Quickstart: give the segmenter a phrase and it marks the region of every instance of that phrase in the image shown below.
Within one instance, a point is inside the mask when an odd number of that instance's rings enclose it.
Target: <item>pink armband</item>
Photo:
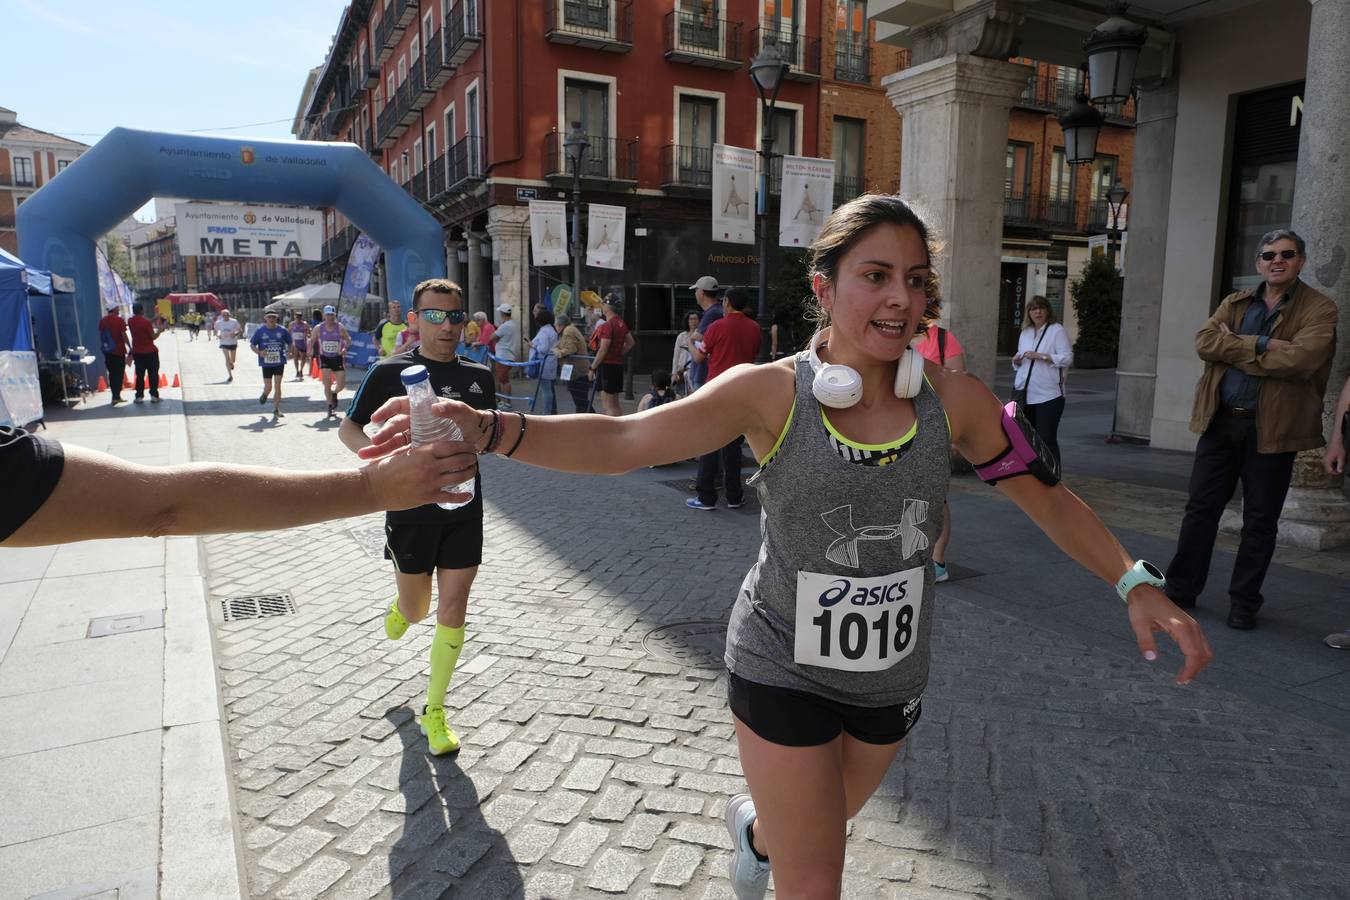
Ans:
[[[1001,423],[1009,442],[1008,448],[993,459],[974,467],[976,473],[984,482],[992,484],[1007,478],[1030,473],[1043,483],[1053,486],[1060,481],[1060,463],[1040,439],[1034,428],[1025,418],[1016,403],[1010,402],[1003,407]]]

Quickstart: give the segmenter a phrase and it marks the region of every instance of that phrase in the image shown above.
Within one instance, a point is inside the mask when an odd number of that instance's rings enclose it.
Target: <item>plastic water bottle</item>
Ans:
[[[431,409],[437,398],[430,383],[428,370],[421,364],[404,369],[400,376],[409,400],[412,445],[416,446],[442,441],[462,441],[462,435],[458,427],[452,420],[435,415]],[[449,493],[466,493],[472,496],[475,491],[475,481],[473,477],[459,484],[447,486],[443,490]],[[455,509],[468,504],[471,500],[460,502],[445,502],[436,504],[444,509]]]

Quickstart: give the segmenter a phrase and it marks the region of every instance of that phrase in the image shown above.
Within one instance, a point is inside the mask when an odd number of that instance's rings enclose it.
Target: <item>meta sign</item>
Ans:
[[[322,224],[320,211],[297,208],[196,203],[176,204],[178,245],[182,256],[244,257],[317,260],[322,258]]]

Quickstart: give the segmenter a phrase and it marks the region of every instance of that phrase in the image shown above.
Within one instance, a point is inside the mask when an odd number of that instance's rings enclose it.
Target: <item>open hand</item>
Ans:
[[[390,398],[371,416],[371,422],[381,426],[371,438],[371,444],[358,450],[358,457],[367,460],[375,459],[411,445],[411,438],[408,400],[406,396]],[[491,421],[485,419],[473,408],[456,400],[438,399],[432,408],[433,414],[453,420],[465,438],[465,452],[479,453],[490,439]]]
[[[1185,663],[1177,676],[1177,684],[1188,684],[1213,659],[1213,652],[1196,621],[1173,603],[1162,591],[1153,585],[1140,584],[1130,592],[1128,602],[1129,619],[1142,655],[1150,661],[1157,658],[1156,632],[1167,632],[1185,655]]]

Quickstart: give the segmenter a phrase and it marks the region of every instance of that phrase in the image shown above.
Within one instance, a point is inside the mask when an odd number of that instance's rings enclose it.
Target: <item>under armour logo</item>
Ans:
[[[902,540],[902,550],[904,558],[910,558],[917,550],[929,547],[928,538],[919,525],[926,521],[928,501],[905,499],[901,524],[854,527],[851,504],[841,506],[822,514],[821,518],[828,528],[840,537],[829,545],[825,553],[826,559],[836,564],[854,568],[858,568],[858,542],[891,540],[899,536]]]

